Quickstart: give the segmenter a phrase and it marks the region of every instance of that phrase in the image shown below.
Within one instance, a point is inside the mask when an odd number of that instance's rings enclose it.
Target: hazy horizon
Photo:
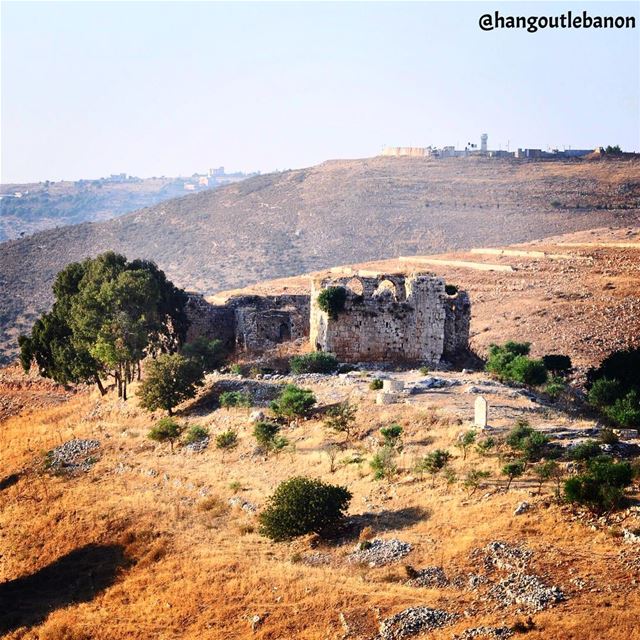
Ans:
[[[531,33],[521,30],[481,31],[477,19],[487,11],[518,15],[556,15],[570,9],[595,15],[639,15],[639,3],[258,3],[32,3],[2,2],[2,183],[102,177],[121,172],[142,177],[189,175],[222,165],[229,171],[269,171],[310,166],[326,160],[375,156],[385,146],[466,145],[488,132],[490,148],[587,148],[618,143],[624,150],[640,151],[640,41],[637,30],[550,30]]]

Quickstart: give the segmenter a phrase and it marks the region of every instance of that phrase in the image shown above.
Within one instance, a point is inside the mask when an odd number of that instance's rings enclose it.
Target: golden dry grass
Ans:
[[[471,614],[454,626],[428,636],[449,639],[454,631],[483,624],[510,624],[522,617],[512,609],[498,610],[475,593],[454,588],[418,589],[405,586],[402,564],[375,569],[346,564],[342,559],[356,542],[316,549],[333,557],[331,566],[309,566],[299,561],[312,546],[311,539],[274,545],[256,532],[255,517],[227,503],[234,494],[261,506],[280,480],[302,473],[349,486],[353,493],[351,514],[369,514],[367,535],[393,536],[412,543],[415,548],[406,560],[414,567],[442,565],[448,575],[481,570],[470,558],[470,552],[496,538],[517,542],[534,550],[533,568],[550,583],[562,585],[569,601],[534,615],[537,628],[526,637],[589,640],[639,638],[640,576],[626,564],[632,551],[605,530],[594,531],[549,499],[550,487],[542,498],[536,497],[530,480],[518,481],[508,494],[501,491],[502,481],[493,479],[471,498],[461,489],[414,479],[408,470],[416,457],[435,447],[449,448],[457,457],[453,465],[460,474],[473,464],[497,473],[500,461],[471,454],[465,463],[452,444],[469,419],[463,408],[473,397],[459,392],[434,394],[416,405],[376,406],[366,387],[330,383],[312,385],[323,404],[348,395],[359,404],[359,433],[353,445],[370,457],[371,438],[381,426],[395,420],[405,428],[405,448],[399,462],[403,471],[394,483],[374,482],[367,465],[342,465],[331,475],[323,444],[341,437],[327,433],[319,420],[304,421],[286,432],[296,451],[265,459],[252,456],[254,445],[245,410],[216,410],[193,415],[187,406],[181,418],[211,427],[212,434],[233,426],[239,431],[240,446],[224,455],[212,446],[202,454],[170,453],[168,447],[152,443],[144,437],[152,421],[132,400],[127,405],[83,393],[61,405],[10,418],[0,426],[3,477],[23,470],[20,480],[0,491],[1,579],[6,582],[35,573],[85,545],[119,545],[127,559],[114,570],[111,583],[85,601],[66,603],[43,613],[33,627],[12,629],[5,637],[51,640],[182,638],[295,638],[315,640],[342,636],[338,613],[360,614],[373,625],[376,608],[383,617],[413,605],[428,605]],[[43,452],[73,437],[98,438],[103,445],[93,470],[75,477],[56,477],[39,471]],[[501,419],[505,424],[525,408],[521,399],[513,399]],[[513,517],[514,505],[527,498],[536,507],[524,516]],[[569,420],[560,414],[532,415],[532,421]],[[248,619],[257,613],[265,619],[253,632]],[[572,580],[585,581],[581,591]]]

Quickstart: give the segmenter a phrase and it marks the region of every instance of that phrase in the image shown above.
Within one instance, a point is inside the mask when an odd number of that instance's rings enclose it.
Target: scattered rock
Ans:
[[[424,607],[410,607],[382,621],[379,626],[379,634],[378,638],[381,640],[398,640],[440,628],[455,621],[457,615],[441,610],[434,609],[422,606]]]
[[[628,544],[640,544],[640,532],[636,531],[636,532],[626,529],[623,529],[623,541]]]
[[[257,422],[264,421],[265,419],[265,414],[263,411],[257,410],[252,412],[251,412],[249,417],[251,422]]]
[[[502,639],[513,636],[513,630],[508,626],[494,627],[483,626],[467,629],[461,634],[453,636],[453,640],[471,640],[475,638]]]
[[[412,577],[404,583],[408,586],[417,587],[445,587],[449,582],[442,567],[432,566],[433,567],[428,567],[412,572]]]
[[[530,510],[531,506],[528,502],[524,501],[524,502],[519,503],[514,511],[514,516],[522,515],[523,514]]]
[[[506,577],[490,589],[488,595],[497,601],[503,606],[514,604],[522,605],[532,611],[540,611],[566,598],[558,586],[547,587],[538,576],[516,572]]]
[[[404,557],[410,552],[412,548],[411,544],[395,539],[386,540],[380,539],[374,539],[360,543],[352,553],[347,556],[350,563],[362,563],[366,564],[370,567],[378,567],[398,561]]]
[[[201,453],[209,446],[210,438],[206,436],[188,444],[183,447],[183,451],[184,450],[190,453]]]
[[[492,541],[483,550],[485,555],[484,562],[486,570],[490,571],[494,568],[505,570],[523,570],[527,565],[532,555],[530,550],[501,541]]]
[[[56,472],[61,472],[72,473],[82,471],[88,471],[97,460],[94,454],[96,449],[100,448],[100,442],[96,440],[73,439],[53,449],[46,454],[46,464],[48,468]]]
[[[228,500],[228,504],[233,507],[237,507],[247,512],[252,514],[257,512],[257,506],[250,502],[246,501],[239,497],[233,497]]]

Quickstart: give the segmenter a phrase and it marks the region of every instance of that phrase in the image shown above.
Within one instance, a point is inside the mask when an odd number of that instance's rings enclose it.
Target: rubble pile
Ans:
[[[380,622],[378,640],[398,640],[431,631],[452,623],[456,620],[457,615],[441,610],[434,609],[427,607],[410,607]]]
[[[100,448],[100,442],[96,440],[73,439],[64,443],[53,449],[46,454],[46,466],[52,471],[71,473],[89,470],[97,460],[95,456],[96,449]]]
[[[370,567],[380,567],[398,561],[407,555],[412,549],[411,544],[395,539],[384,540],[382,539],[375,539],[358,544],[353,552],[348,555],[348,561],[351,563],[359,563],[366,564]]]

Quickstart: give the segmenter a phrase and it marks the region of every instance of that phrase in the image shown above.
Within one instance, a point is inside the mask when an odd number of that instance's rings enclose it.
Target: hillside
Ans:
[[[599,226],[631,226],[639,224],[640,161],[628,160],[526,162],[477,158],[435,160],[379,157],[370,159],[327,162],[311,168],[253,177],[240,183],[176,199],[102,223],[89,223],[47,231],[24,239],[3,243],[0,253],[0,285],[5,293],[0,300],[0,343],[6,357],[15,352],[15,334],[27,330],[39,313],[51,304],[50,288],[54,275],[68,262],[111,249],[133,257],[153,258],[177,285],[208,293],[276,277],[287,276],[343,264],[416,254],[429,254],[478,246],[499,246]]]
[[[180,407],[178,420],[210,429],[212,437],[230,428],[238,431],[238,446],[225,452],[216,449],[213,440],[201,451],[155,444],[145,436],[157,417],[142,412],[133,399],[125,403],[82,390],[61,404],[43,387],[44,401],[37,400],[37,379],[28,384],[29,408],[1,422],[0,528],[4,550],[0,570],[0,635],[11,640],[238,639],[362,640],[508,638],[506,629],[519,623],[526,640],[638,640],[640,554],[632,533],[640,531],[639,488],[636,480],[627,508],[607,519],[594,519],[582,510],[555,501],[553,480],[540,487],[530,471],[509,487],[500,472],[506,447],[481,456],[473,447],[465,456],[456,446],[458,435],[472,425],[474,396],[481,392],[489,401],[490,436],[502,438],[520,417],[564,447],[594,433],[594,422],[528,393],[496,383],[481,373],[433,373],[441,386],[405,396],[398,405],[378,405],[368,386],[375,371],[352,375],[249,379],[223,374],[210,375],[199,398]],[[299,473],[348,487],[353,494],[347,523],[336,539],[323,543],[312,536],[274,544],[260,534],[256,517],[279,482]],[[218,394],[229,389],[248,391],[262,410],[284,382],[293,382],[314,390],[321,412],[282,429],[294,448],[268,457],[256,446],[247,409],[218,409]],[[393,423],[402,425],[404,446],[396,461],[399,472],[389,480],[375,480],[369,462],[378,448],[380,427]],[[444,627],[423,635],[430,627],[404,625],[402,633],[376,635],[378,623],[413,606],[445,611]],[[321,410],[346,397],[357,406],[357,427],[350,442],[323,426]],[[429,479],[413,472],[414,461],[437,448],[450,451],[452,475]],[[0,384],[18,395],[25,378],[12,369]],[[424,379],[417,370],[385,374],[414,387]],[[356,553],[358,541],[372,538],[387,552],[378,556],[371,549]],[[490,474],[474,489],[463,482],[474,469]],[[495,634],[460,635],[478,627],[493,627]],[[630,438],[625,450],[639,451]],[[336,452],[334,472],[328,453]]]

